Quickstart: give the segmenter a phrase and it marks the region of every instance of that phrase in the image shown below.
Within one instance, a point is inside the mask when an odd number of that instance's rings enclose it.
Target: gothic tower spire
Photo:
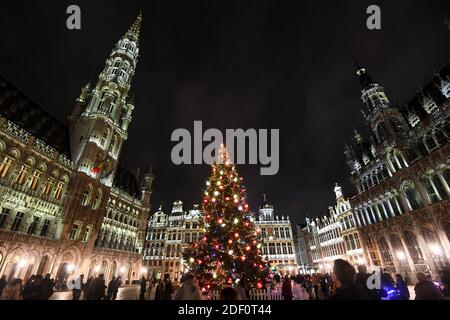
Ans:
[[[71,132],[71,149],[72,159],[77,169],[93,177],[101,179],[107,185],[111,186],[114,175],[114,169],[117,164],[123,144],[128,135],[128,127],[132,119],[132,112],[134,108],[134,100],[130,95],[131,84],[136,68],[139,56],[139,42],[142,20],[141,12],[128,30],[118,41],[106,60],[105,65],[96,82],[91,82],[92,86],[83,87],[81,96],[78,98],[76,108],[69,119]]]

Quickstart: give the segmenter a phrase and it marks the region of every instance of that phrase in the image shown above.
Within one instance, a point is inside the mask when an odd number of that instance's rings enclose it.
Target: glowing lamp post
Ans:
[[[443,253],[441,248],[439,244],[434,243],[429,246],[431,253],[438,258],[439,264],[439,268],[442,268],[444,264],[443,265],[442,257]]]

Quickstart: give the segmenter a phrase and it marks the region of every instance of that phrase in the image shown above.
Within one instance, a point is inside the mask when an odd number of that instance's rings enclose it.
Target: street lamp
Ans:
[[[398,259],[404,261],[406,258],[406,256],[404,252],[402,251],[397,251],[397,255]]]
[[[148,270],[146,267],[142,267],[141,270],[141,274],[146,274]]]
[[[439,268],[443,267],[443,263],[441,259],[443,254],[441,247],[437,244],[435,243],[430,245],[430,249],[433,255],[436,256],[437,256],[440,266],[439,264]]]
[[[21,259],[18,263],[18,267],[21,268],[26,267],[27,263],[28,264],[27,260],[23,259]]]
[[[120,269],[120,273],[125,273],[126,271],[126,269],[123,265]]]
[[[98,265],[94,268],[94,272],[97,274],[100,270],[100,266]]]
[[[70,272],[74,271],[75,269],[75,265],[71,263],[67,265],[67,271]]]
[[[431,244],[430,247],[431,250],[434,255],[440,256],[442,255],[442,251],[439,245],[437,244]]]

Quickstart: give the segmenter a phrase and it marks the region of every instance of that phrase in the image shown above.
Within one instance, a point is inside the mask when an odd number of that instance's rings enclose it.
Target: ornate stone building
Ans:
[[[313,263],[310,245],[311,241],[311,234],[308,230],[307,224],[298,224],[296,227],[296,233],[295,235],[296,239],[295,244],[296,256],[297,254],[298,269],[300,274],[310,274],[315,268]]]
[[[364,139],[362,135],[355,131],[353,144],[345,149],[346,158],[351,171],[352,182],[356,186],[358,193],[351,201],[366,256],[367,263],[372,267],[381,266],[393,272],[401,273],[414,283],[417,271],[428,271],[434,274],[448,264],[450,255],[450,156],[450,127],[448,118],[450,111],[450,65],[447,64],[419,89],[413,98],[402,107],[391,104],[383,88],[370,77],[365,68],[357,66],[357,73],[361,86],[362,99],[368,110],[364,115],[372,133],[368,139]]]
[[[142,180],[119,165],[121,151],[128,134],[128,127],[132,119],[133,101],[129,96],[131,81],[134,74],[139,54],[138,44],[142,17],[140,15],[123,37],[119,40],[106,61],[106,65],[94,85],[89,84],[84,87],[66,126],[62,124],[5,79],[0,79],[0,275],[5,274],[9,280],[14,277],[26,279],[32,274],[51,274],[62,282],[83,272],[87,277],[103,273],[107,279],[119,274],[126,280],[139,279],[145,234],[150,205],[151,188],[153,177],[151,172],[145,174]]]
[[[144,263],[148,276],[158,279],[163,278],[165,274],[169,274],[170,278],[178,285],[184,272],[184,263],[182,255],[185,249],[191,244],[197,241],[202,231],[200,227],[200,220],[202,219],[201,212],[197,204],[193,208],[186,213],[183,209],[183,203],[180,201],[174,201],[171,213],[169,214],[164,213],[161,206],[149,219],[144,257]]]
[[[334,259],[344,259],[356,266],[365,263],[364,259],[363,250],[349,200],[344,195],[342,191],[342,187],[336,184],[334,190],[336,198],[336,205],[328,207],[328,215],[311,219],[306,217],[306,226],[297,226],[298,246],[298,250],[303,260],[301,265],[302,273],[321,272],[332,272]]]
[[[274,270],[282,275],[294,275],[298,273],[297,267],[298,267],[297,259],[295,250],[294,237],[289,216],[281,216],[275,215],[273,206],[267,202],[266,196],[264,194],[264,200],[260,208],[259,213],[254,222],[256,227],[260,229],[259,234],[262,242],[261,255],[271,262],[272,270]]]

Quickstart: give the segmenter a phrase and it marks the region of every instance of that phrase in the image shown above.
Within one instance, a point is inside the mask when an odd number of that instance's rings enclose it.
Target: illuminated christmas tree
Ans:
[[[255,227],[254,220],[249,210],[246,195],[246,190],[242,183],[242,179],[238,174],[234,165],[230,162],[226,148],[222,145],[219,150],[218,161],[212,164],[212,173],[206,184],[202,205],[203,213],[203,228],[204,233],[198,242],[194,243],[184,254],[189,269],[197,279],[202,290],[213,289],[219,289],[239,282],[241,277],[245,277],[250,287],[257,288],[263,287],[269,268],[268,262],[260,256],[261,245],[257,240],[258,231]]]

